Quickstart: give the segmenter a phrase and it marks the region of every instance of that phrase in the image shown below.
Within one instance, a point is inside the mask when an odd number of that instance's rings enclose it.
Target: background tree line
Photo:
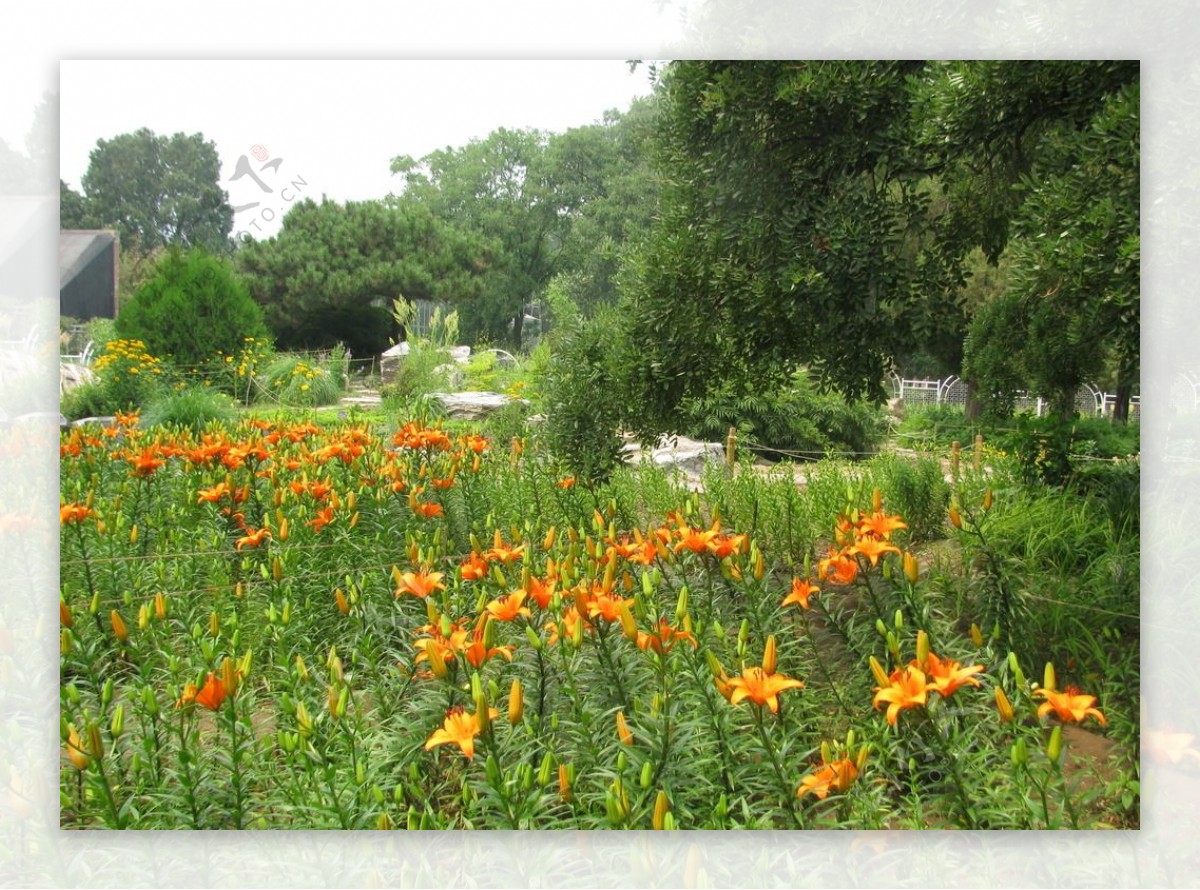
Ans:
[[[283,348],[324,347],[341,340],[358,354],[378,351],[398,335],[388,310],[394,298],[443,300],[460,308],[464,340],[523,347],[530,307],[541,304],[540,320],[604,344],[587,350],[590,372],[578,385],[604,391],[622,425],[648,434],[678,427],[682,417],[717,398],[749,407],[760,394],[793,388],[800,367],[814,385],[856,398],[880,399],[888,370],[963,375],[971,387],[971,411],[1006,412],[1017,389],[1036,390],[1067,415],[1075,389],[1086,379],[1116,386],[1122,418],[1139,373],[1139,65],[1120,61],[1007,62],[681,62],[654,71],[655,94],[594,124],[559,133],[501,129],[464,146],[392,160],[397,194],[366,202],[300,201],[271,240],[231,243],[232,213],[219,185],[216,149],[199,134],[161,137],[144,130],[98,143],[79,194],[62,185],[63,227],[113,225],[134,258],[154,255],[165,245],[202,246],[233,263]]]

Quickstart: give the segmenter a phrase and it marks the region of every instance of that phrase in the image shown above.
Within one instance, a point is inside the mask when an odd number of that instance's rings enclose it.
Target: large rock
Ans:
[[[500,393],[483,391],[466,391],[453,393],[432,393],[429,397],[440,402],[451,419],[480,420],[513,401],[509,396]]]
[[[677,467],[688,476],[698,479],[708,461],[722,461],[724,457],[724,446],[719,443],[698,441],[682,436],[672,436],[661,438],[654,447],[647,451],[636,443],[628,443],[621,449],[625,462],[636,463],[647,460],[659,467]]]

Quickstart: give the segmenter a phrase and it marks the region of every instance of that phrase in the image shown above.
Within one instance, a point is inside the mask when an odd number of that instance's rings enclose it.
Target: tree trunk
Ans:
[[[981,416],[982,410],[982,404],[979,399],[977,393],[977,385],[975,379],[968,379],[966,382],[967,389],[964,409],[965,417],[970,420],[977,419]]]
[[[1123,368],[1118,368],[1116,398],[1113,410],[1113,421],[1122,424],[1127,424],[1129,419],[1129,410],[1135,374]]]

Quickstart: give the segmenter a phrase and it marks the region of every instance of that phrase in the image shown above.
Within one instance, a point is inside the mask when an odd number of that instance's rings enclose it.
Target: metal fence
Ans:
[[[965,406],[967,399],[967,383],[957,376],[951,376],[942,380],[932,379],[907,379],[893,373],[889,379],[892,398],[898,398],[909,404],[944,404]],[[1111,417],[1116,401],[1116,394],[1104,393],[1090,384],[1083,384],[1075,394],[1075,408],[1081,415]],[[1017,410],[1032,412],[1039,417],[1049,411],[1048,401],[1038,395],[1022,392],[1017,394],[1015,405]],[[1200,406],[1200,378],[1188,380],[1187,397],[1191,399],[1191,404]],[[1132,396],[1128,413],[1130,420],[1140,420],[1140,396]]]

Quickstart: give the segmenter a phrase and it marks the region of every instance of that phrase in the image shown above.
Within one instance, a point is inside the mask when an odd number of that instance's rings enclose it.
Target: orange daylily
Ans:
[[[690,642],[694,648],[698,645],[695,637],[685,630],[680,630],[670,625],[666,618],[660,618],[657,629],[655,633],[638,632],[636,643],[640,649],[653,651],[661,655],[667,653],[680,640],[685,640]]]
[[[144,478],[152,475],[166,463],[159,455],[156,447],[152,446],[143,450],[140,454],[129,458],[132,468],[132,475]]]
[[[264,527],[256,530],[246,529],[247,535],[238,539],[235,545],[235,549],[239,550],[251,546],[256,547],[262,544],[265,539],[271,537],[269,529]]]
[[[872,566],[876,566],[880,557],[885,553],[900,553],[899,548],[889,542],[872,537],[859,537],[854,545],[847,551],[852,554],[860,554],[865,556],[869,559]]]
[[[967,685],[980,686],[979,682],[973,675],[984,670],[984,665],[976,665],[963,669],[957,661],[943,660],[930,651],[924,665],[917,665],[914,660],[913,666],[923,668],[927,676],[928,688],[937,692],[944,698],[950,697],[960,686]]]
[[[531,614],[529,609],[523,605],[527,593],[523,590],[518,590],[502,595],[486,604],[486,611],[497,621],[513,621],[519,616],[523,615],[527,617]]]
[[[892,672],[888,679],[890,684],[885,687],[877,687],[873,705],[877,711],[881,702],[888,702],[887,717],[888,723],[895,727],[899,713],[902,709],[926,705],[928,686],[925,673],[918,668],[910,665]]]
[[[610,622],[620,622],[620,610],[622,605],[629,605],[631,602],[621,597],[601,592],[590,598],[587,607],[588,617],[592,618],[601,617]]]
[[[306,523],[311,526],[315,532],[320,532],[324,527],[332,522],[334,518],[334,508],[329,506],[319,509],[315,518]]]
[[[75,503],[60,505],[60,524],[72,524],[81,522],[95,513],[92,509],[82,504]]]
[[[1033,692],[1034,696],[1046,699],[1037,712],[1039,718],[1052,711],[1062,722],[1083,722],[1087,716],[1092,716],[1102,725],[1106,725],[1106,720],[1103,714],[1094,706],[1097,700],[1095,696],[1083,694],[1075,687],[1068,687],[1062,692],[1056,692],[1052,689],[1040,688]]]
[[[798,605],[806,611],[811,608],[810,601],[813,595],[819,592],[820,588],[804,579],[793,578],[790,594],[781,602],[781,608],[794,603]]]
[[[227,697],[226,684],[212,672],[209,672],[204,686],[194,694],[194,701],[206,708],[213,711],[218,710]]]
[[[442,744],[457,744],[468,759],[474,758],[474,739],[482,731],[478,714],[469,714],[459,705],[448,710],[442,728],[435,731],[425,743],[425,751]],[[498,719],[499,713],[497,709],[489,708],[489,717]]]
[[[543,610],[548,608],[553,596],[557,582],[549,578],[544,581],[530,574],[525,590],[533,601]]]
[[[861,533],[869,533],[883,540],[889,539],[892,531],[909,528],[899,515],[886,515],[881,510],[859,520],[858,528]]]
[[[804,683],[781,674],[769,673],[759,666],[745,667],[741,676],[728,679],[727,684],[731,691],[729,698],[730,703],[736,705],[747,698],[759,705],[767,705],[773,713],[778,711],[778,693],[791,688],[803,688]]]
[[[224,481],[211,488],[198,490],[198,503],[208,502],[213,503],[218,501],[224,496],[230,494],[229,486]]]
[[[829,557],[818,562],[818,579],[837,585],[847,585],[853,583],[857,576],[858,570],[858,562],[851,556],[839,551],[831,551]]]
[[[797,796],[802,798],[810,792],[815,794],[818,799],[825,799],[830,792],[841,792],[847,790],[858,777],[858,767],[854,761],[847,759],[840,759],[835,761],[823,763],[817,770],[803,777]]]
[[[485,559],[496,560],[505,564],[511,563],[520,557],[525,551],[525,544],[513,546],[506,545],[501,538],[498,528],[494,535],[493,547],[484,554]]]
[[[422,572],[404,572],[401,576],[401,587],[395,591],[396,597],[407,592],[423,600],[435,591],[447,589],[441,581],[445,573],[439,572],[426,573]]]
[[[572,488],[576,485],[577,481],[576,477],[570,476],[562,479],[555,483],[558,488],[565,490]]]
[[[723,559],[731,555],[745,552],[749,544],[749,536],[745,534],[723,535],[718,534],[709,543],[709,550],[719,559]]]
[[[679,552],[685,549],[697,554],[711,552],[711,545],[713,541],[719,534],[719,525],[715,522],[712,528],[704,530],[681,526],[678,531],[678,541],[674,547],[675,552]]]
[[[421,502],[414,499],[411,503],[413,511],[422,518],[427,519],[438,517],[443,515],[444,511],[442,506],[437,503],[433,503]]]
[[[472,553],[460,566],[460,574],[463,580],[477,580],[486,576],[488,572],[488,562],[480,555],[476,553]]]

